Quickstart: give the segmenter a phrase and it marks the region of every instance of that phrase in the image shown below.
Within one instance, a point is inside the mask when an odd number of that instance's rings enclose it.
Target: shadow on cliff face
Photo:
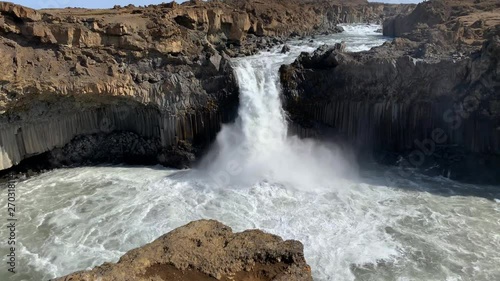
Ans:
[[[454,145],[436,145],[423,142],[419,149],[398,151],[390,147],[377,146],[373,138],[361,139],[350,138],[337,129],[317,122],[309,121],[306,127],[290,123],[290,133],[305,138],[313,138],[329,143],[334,143],[345,151],[351,151],[355,160],[359,166],[361,180],[369,184],[407,189],[413,191],[422,191],[429,192],[444,196],[469,196],[482,197],[492,200],[500,197],[500,175],[498,171],[500,164],[500,156],[484,153],[467,153],[465,148]],[[431,186],[417,185],[417,179],[426,178]],[[416,163],[421,158],[415,157],[424,155],[422,162]],[[386,146],[390,140],[386,140]],[[439,181],[439,185],[433,184]]]
[[[0,172],[0,181],[13,177],[31,177],[52,169],[63,168],[92,166],[105,164],[116,165],[153,165],[162,164],[169,167],[181,169],[188,167],[194,160],[196,149],[192,147],[190,143],[180,142],[177,146],[162,147],[159,138],[146,138],[132,132],[119,132],[103,133],[87,135],[80,135],[76,137],[70,142],[62,147],[56,148],[47,152],[24,159],[18,165]]]
[[[492,37],[468,57],[455,59],[444,56],[439,62],[422,58],[417,60],[408,50],[414,50],[413,43],[398,39],[367,52],[355,53],[344,52],[339,48],[319,49],[311,55],[304,54],[291,65],[282,67],[281,72],[285,101],[285,107],[296,126],[300,136],[307,137],[323,130],[320,126],[332,128],[344,140],[360,150],[360,162],[373,161],[386,165],[401,165],[405,169],[409,168],[428,176],[439,176],[467,183],[500,185],[498,170],[500,165],[500,119],[497,70],[499,66],[499,37]],[[478,192],[458,191],[462,194],[476,196]]]
[[[392,150],[374,149],[373,142],[371,145],[363,144],[351,140],[334,128],[318,123],[310,122],[306,128],[292,123],[290,129],[292,134],[307,138],[312,138],[327,142],[332,142],[344,150],[352,152],[359,166],[359,180],[364,183],[376,186],[386,186],[397,189],[403,189],[416,192],[427,192],[441,196],[467,196],[478,197],[493,200],[500,198],[500,175],[497,170],[500,165],[500,157],[496,155],[465,153],[463,147],[453,146],[436,146],[432,154],[426,155],[423,163],[418,166],[411,165],[410,161],[415,151],[410,150],[399,152]]]
[[[3,125],[0,135],[0,146],[10,155],[18,156],[14,167],[0,172],[0,178],[19,173],[33,175],[48,169],[107,163],[113,164],[150,165],[162,164],[168,167],[181,169],[188,168],[195,160],[196,156],[200,156],[213,140],[220,129],[222,123],[231,121],[235,114],[230,105],[226,108],[207,109],[196,112],[186,112],[175,115],[161,110],[154,106],[143,105],[135,102],[121,103],[116,100],[110,104],[89,105],[85,108],[79,108],[70,102],[64,102],[58,105],[42,103],[36,106],[35,114],[31,111],[10,117],[13,121]]]

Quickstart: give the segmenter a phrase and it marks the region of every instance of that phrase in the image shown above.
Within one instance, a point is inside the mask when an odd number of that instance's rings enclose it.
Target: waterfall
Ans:
[[[253,64],[248,60],[243,60],[236,64],[235,70],[241,94],[240,99],[241,105],[239,111],[240,123],[237,129],[242,131],[244,138],[245,145],[256,153],[263,153],[268,149],[274,149],[282,145],[286,139],[287,133],[287,126],[280,99],[278,71],[265,58],[253,60]]]
[[[224,127],[218,136],[214,147],[201,163],[199,169],[208,173],[209,178],[213,179],[216,186],[222,187],[252,184],[261,181],[270,181],[302,189],[321,188],[334,185],[338,179],[355,175],[356,170],[347,159],[346,154],[333,144],[301,139],[288,136],[288,126],[285,113],[280,100],[280,85],[278,73],[279,66],[294,59],[296,54],[284,55],[276,51],[256,56],[236,59],[233,63],[240,90],[240,101],[239,116],[235,123]]]
[[[214,146],[195,170],[181,171],[155,167],[104,166],[58,169],[17,183],[18,204],[24,209],[19,213],[19,263],[22,267],[22,274],[12,274],[0,269],[0,280],[20,281],[27,280],[46,280],[109,262],[116,262],[126,251],[143,245],[172,230],[191,221],[201,219],[216,219],[230,226],[236,232],[255,228],[303,243],[305,256],[317,281],[344,280],[475,280],[479,281],[500,280],[499,261],[500,235],[500,192],[498,186],[480,186],[456,182],[440,177],[415,176],[400,177],[397,167],[374,166],[372,170],[364,170],[358,181],[342,181],[344,177],[354,170],[337,147],[310,140],[301,140],[287,135],[286,115],[280,104],[280,86],[277,77],[279,64],[290,63],[302,51],[309,51],[326,42],[348,41],[348,49],[353,50],[381,39],[344,33],[316,39],[312,47],[309,42],[291,42],[292,53],[285,55],[276,51],[263,53],[258,56],[234,59],[233,66],[239,82],[241,103],[238,120],[221,131]],[[356,105],[338,104],[329,111],[363,109]],[[164,128],[175,130],[175,120],[166,119]],[[190,132],[191,123],[186,118],[181,131]],[[132,124],[115,118],[109,114],[112,124]],[[0,237],[9,237],[9,229],[0,227]],[[379,116],[386,105],[376,105],[374,114]],[[9,196],[0,196],[0,205],[7,206]],[[387,186],[387,171],[396,185]],[[331,114],[323,114],[323,119],[337,121]],[[175,137],[175,132],[165,131],[164,135]],[[24,141],[28,139],[27,130],[23,129]],[[369,29],[364,24],[356,29]]]

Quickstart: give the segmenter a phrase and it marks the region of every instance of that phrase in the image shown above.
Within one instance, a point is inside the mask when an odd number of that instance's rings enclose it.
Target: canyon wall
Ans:
[[[67,9],[52,11],[37,11],[8,3],[1,3],[0,53],[4,59],[0,62],[2,72],[0,96],[0,171],[18,164],[23,160],[64,146],[80,135],[112,135],[117,132],[130,132],[136,135],[133,139],[151,143],[147,155],[141,154],[142,145],[136,146],[137,152],[130,151],[129,160],[136,162],[160,163],[177,167],[186,167],[196,152],[196,148],[206,146],[215,136],[223,122],[229,122],[235,118],[238,105],[238,91],[227,55],[219,52],[198,33],[188,34],[181,26],[175,27],[162,18],[162,13],[154,13],[154,9],[105,10],[100,19],[95,17],[100,11],[80,9]],[[84,162],[96,158],[88,153],[66,149],[46,157],[55,164]],[[87,141],[86,149],[95,151],[100,142],[91,147]],[[134,143],[123,143],[124,147],[134,148]],[[120,161],[125,156],[117,154],[115,160]],[[143,13],[152,13],[147,18]],[[178,159],[179,153],[185,159]],[[69,147],[78,147],[77,143]],[[136,160],[130,159],[133,154]]]
[[[489,28],[493,28],[500,24],[500,17],[498,14],[500,10],[500,2],[493,0],[434,0],[424,2],[420,4],[410,13],[402,13],[396,16],[391,17],[384,22],[384,35],[394,37],[402,37],[417,41],[427,41],[438,44],[459,44],[480,46],[487,35],[485,33]]]
[[[435,167],[438,174],[466,180],[481,178],[488,182],[498,182],[499,178],[492,176],[500,163],[500,81],[498,75],[500,68],[500,25],[491,25],[491,21],[481,29],[481,37],[459,44],[451,38],[437,43],[432,36],[415,37],[408,34],[369,51],[357,53],[346,52],[343,44],[322,47],[312,54],[302,54],[292,65],[284,66],[280,69],[284,92],[285,109],[289,112],[293,131],[303,136],[317,136],[331,130],[336,137],[352,144],[366,155],[375,155],[375,160],[392,164],[400,163],[402,159],[412,167],[425,168]],[[415,15],[411,13],[406,17],[399,17],[407,20]],[[434,0],[438,8],[443,3]],[[433,17],[423,17],[422,22]],[[429,33],[436,34],[433,28]]]
[[[377,3],[372,3],[362,0],[347,1],[343,0],[338,1],[332,0],[279,0],[269,1],[247,0],[226,0],[225,3],[228,3],[248,13],[251,21],[262,27],[261,34],[275,36],[287,36],[291,34],[309,35],[336,30],[337,24],[344,23],[381,23],[386,19],[402,13],[407,13],[413,9],[415,5],[396,5]]]
[[[181,168],[189,165],[213,139],[223,123],[234,121],[238,106],[238,92],[229,57],[249,55],[283,42],[290,36],[300,36],[338,31],[336,25],[343,22],[380,21],[412,6],[370,4],[365,1],[260,1],[246,0],[242,1],[189,1],[182,4],[172,3],[142,7],[129,6],[103,10],[72,8],[36,10],[6,2],[0,2],[0,129],[0,170],[7,169],[29,159],[55,167],[65,165],[99,162],[159,163]],[[106,156],[99,148],[111,151]]]
[[[448,59],[437,62],[431,62],[406,56],[381,56],[379,52],[395,47],[391,44],[369,52],[357,53],[348,53],[330,49],[317,51],[314,55],[304,54],[292,65],[283,67],[280,72],[285,85],[286,107],[296,120],[317,120],[336,128],[349,138],[361,143],[378,147],[400,150],[413,148],[415,140],[423,140],[429,137],[434,128],[441,128],[447,133],[450,142],[464,146],[468,151],[491,153],[500,153],[500,130],[498,130],[500,113],[499,82],[495,74],[499,61],[495,53],[500,50],[499,41],[486,43],[483,52],[472,57],[459,60]]]

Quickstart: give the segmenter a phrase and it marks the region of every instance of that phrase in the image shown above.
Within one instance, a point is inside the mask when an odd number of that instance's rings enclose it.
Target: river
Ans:
[[[396,167],[382,167],[374,164],[360,170],[350,154],[333,143],[325,143],[288,136],[286,115],[281,106],[278,66],[292,62],[302,51],[311,52],[324,43],[330,44],[345,41],[349,51],[363,51],[389,40],[375,31],[380,27],[372,25],[345,26],[346,31],[341,34],[317,37],[313,41],[290,41],[291,53],[281,54],[279,48],[250,57],[234,59],[233,64],[240,88],[239,118],[232,124],[224,126],[206,157],[192,170],[180,171],[157,167],[103,166],[54,170],[17,183],[18,228],[17,247],[18,274],[7,274],[5,254],[0,271],[0,280],[45,280],[119,259],[126,251],[152,241],[163,234],[194,220],[205,218],[218,220],[238,231],[259,228],[287,239],[295,239],[304,243],[306,260],[312,266],[314,280],[398,280],[447,281],[470,280],[481,281],[500,280],[500,187],[478,186],[456,182],[440,177],[430,177],[416,174],[406,177],[399,174]],[[7,190],[2,190],[0,205],[7,206]],[[7,227],[0,229],[0,237],[6,240],[9,234]],[[7,253],[7,244],[1,243],[2,253]],[[6,221],[6,212],[2,211],[1,220]]]

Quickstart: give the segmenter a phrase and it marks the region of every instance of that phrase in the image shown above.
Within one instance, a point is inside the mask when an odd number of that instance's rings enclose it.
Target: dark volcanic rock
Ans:
[[[454,167],[451,177],[465,179],[478,175],[479,166],[485,181],[499,180],[491,170],[498,167],[500,152],[500,80],[497,75],[500,66],[499,39],[495,37],[486,42],[480,51],[463,58],[419,59],[414,57],[415,42],[399,39],[367,52],[347,53],[335,48],[322,47],[312,54],[302,54],[294,64],[282,67],[280,71],[284,90],[285,107],[296,124],[309,129],[319,123],[334,128],[338,134],[362,150],[375,151],[390,151],[404,155],[413,153],[412,164],[422,167],[436,158],[442,170],[448,172],[447,167]],[[474,170],[461,167],[470,158],[479,159]]]
[[[215,221],[197,221],[177,229],[142,247],[130,251],[120,258],[117,264],[106,263],[89,271],[78,272],[64,277],[54,279],[54,281],[72,280],[76,281],[93,280],[112,281],[139,280],[157,280],[198,281],[221,280],[303,281],[312,281],[311,271],[304,258],[303,245],[297,241],[283,241],[280,237],[268,234],[258,230],[247,231],[240,233],[233,233],[231,228]]]
[[[290,52],[291,49],[290,48],[288,45],[284,45],[281,51],[282,54],[286,54],[286,53]]]
[[[399,37],[392,42],[365,52],[357,53],[346,53],[338,45],[334,48],[322,47],[312,54],[303,54],[291,65],[282,67],[280,71],[284,90],[285,106],[297,127],[294,131],[308,135],[319,135],[310,131],[320,126],[326,126],[361,151],[374,153],[376,159],[384,163],[398,164],[403,157],[409,166],[458,179],[499,183],[500,179],[496,172],[500,164],[500,81],[498,77],[500,57],[498,52],[500,29],[500,3],[494,0],[474,1],[433,0],[421,3],[413,10],[408,10],[384,22],[384,35]]]

